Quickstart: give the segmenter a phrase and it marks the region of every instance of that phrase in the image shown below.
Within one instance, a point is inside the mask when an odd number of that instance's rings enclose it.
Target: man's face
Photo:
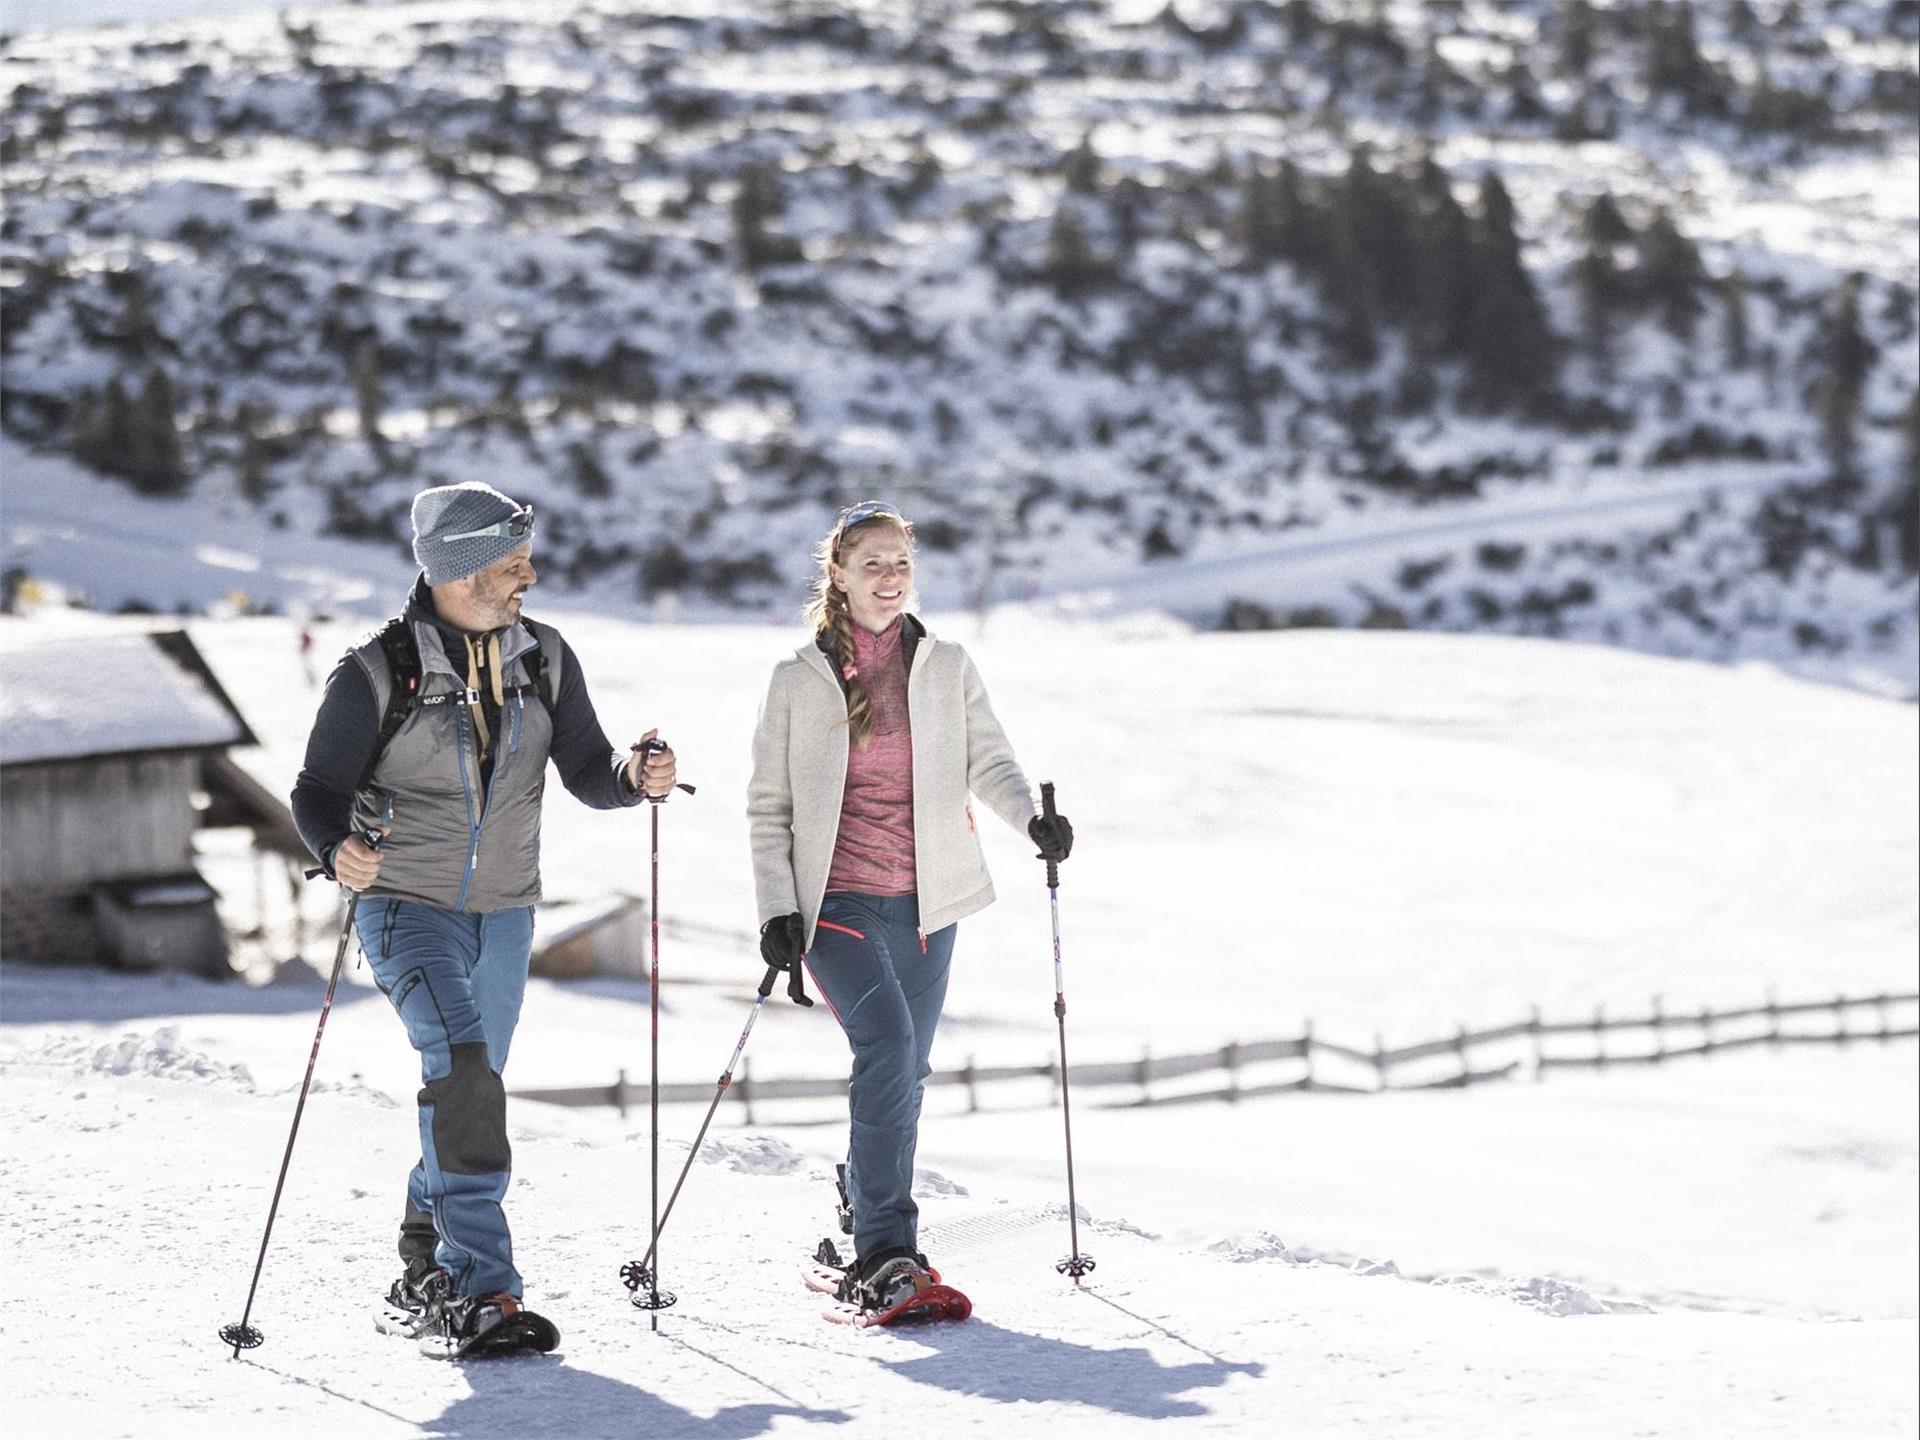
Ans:
[[[489,629],[502,627],[519,619],[524,591],[537,582],[537,575],[531,561],[532,546],[530,541],[472,577],[470,600],[476,617]]]

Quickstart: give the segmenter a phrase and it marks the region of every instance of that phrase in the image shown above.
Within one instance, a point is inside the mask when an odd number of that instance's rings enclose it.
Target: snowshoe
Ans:
[[[559,1332],[553,1323],[525,1308],[517,1298],[500,1292],[489,1296],[452,1298],[438,1308],[435,1321],[418,1337],[421,1352],[435,1359],[482,1358],[524,1352],[550,1353],[559,1343]]]
[[[832,1297],[822,1313],[827,1320],[863,1328],[966,1319],[971,1313],[971,1300],[955,1288],[943,1283],[921,1254],[900,1250],[877,1254],[863,1267],[848,1266],[830,1240],[823,1240],[812,1262],[803,1270],[803,1279],[810,1289]]]

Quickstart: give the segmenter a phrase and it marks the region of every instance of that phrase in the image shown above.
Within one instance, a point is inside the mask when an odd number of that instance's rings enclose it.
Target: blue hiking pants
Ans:
[[[917,1208],[911,1192],[924,1080],[931,1073],[928,1058],[944,1002],[956,925],[922,938],[916,895],[883,897],[836,891],[827,894],[806,963],[817,987],[844,1030],[853,1056],[849,1090],[850,1134],[847,1186],[852,1205],[856,1256],[863,1258],[889,1246],[917,1249]]]
[[[524,996],[533,934],[532,906],[480,914],[449,911],[412,901],[366,895],[356,911],[357,934],[377,982],[396,1010],[420,1059],[423,1087],[417,1096],[421,1157],[409,1177],[400,1248],[411,1271],[429,1258],[451,1275],[455,1295],[522,1294],[522,1279],[513,1264],[510,1234],[502,1206],[512,1171],[502,1074]]]

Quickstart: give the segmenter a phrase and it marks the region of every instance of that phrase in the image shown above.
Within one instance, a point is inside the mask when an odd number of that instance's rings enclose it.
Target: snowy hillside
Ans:
[[[1719,659],[1759,657],[1912,695],[1916,668],[1916,18],[1912,7],[1861,3],[1613,4],[1220,3],[631,5],[589,1],[537,7],[442,3],[225,15],[140,31],[26,33],[6,46],[8,214],[0,233],[8,436],[61,462],[9,461],[5,562],[11,574],[86,592],[102,608],[179,603],[162,578],[78,561],[60,527],[111,526],[73,460],[154,495],[187,494],[229,530],[355,540],[377,564],[397,555],[409,496],[424,483],[481,475],[541,505],[550,581],[631,613],[789,614],[811,540],[847,496],[885,491],[920,516],[929,600],[944,607],[1040,596],[1125,608],[1148,600],[1210,627],[1374,626],[1558,635]],[[252,604],[338,608],[338,592],[265,574],[225,577]]]
[[[1920,6],[1871,0],[542,0],[442,0],[284,8],[232,0],[19,0],[0,15],[0,648],[183,624],[262,743],[233,757],[274,794],[291,789],[327,665],[405,594],[407,502],[423,484],[486,478],[540,508],[533,614],[564,629],[616,745],[658,725],[698,790],[661,810],[661,1077],[711,1094],[759,979],[744,808],[749,736],[770,667],[793,648],[809,549],[842,501],[883,493],[918,518],[926,617],[974,656],[1029,777],[1053,781],[1078,838],[1058,896],[1073,1062],[1115,1065],[1310,1033],[1359,1053],[1510,1022],[1913,993],[1920,980]],[[977,1304],[966,1325],[863,1335],[822,1323],[797,1267],[833,1224],[830,1173],[846,1139],[839,1098],[725,1104],[662,1245],[663,1283],[682,1297],[652,1333],[615,1278],[646,1247],[647,1112],[511,1101],[511,1219],[531,1301],[563,1330],[556,1356],[443,1367],[372,1331],[416,1135],[417,1064],[363,964],[341,980],[252,1318],[267,1343],[237,1360],[214,1337],[239,1317],[343,912],[325,881],[293,897],[230,830],[198,839],[244,979],[43,968],[0,952],[1,1429],[24,1436],[1075,1437],[1912,1437],[1920,1419],[1920,1053],[1911,1037],[1780,1047],[1587,1073],[1533,1071],[1469,1088],[1192,1099],[1178,1083],[1075,1085],[1073,1127],[1087,1285],[1069,1284],[1060,1109],[1045,1079],[929,1090],[915,1186],[929,1255]],[[981,835],[1000,898],[962,926],[934,1069],[1045,1064],[1056,1054],[1048,896],[1028,841],[988,817]],[[507,1088],[644,1087],[650,1000],[643,980],[531,981]],[[647,886],[646,812],[590,812],[550,788],[538,931]],[[756,1081],[845,1073],[833,1016],[774,1000],[747,1052]],[[705,1102],[663,1107],[667,1178],[685,1159]],[[1298,1080],[1291,1058],[1235,1072],[1251,1088]],[[1567,1048],[1638,1050],[1646,1034],[1562,1036]]]

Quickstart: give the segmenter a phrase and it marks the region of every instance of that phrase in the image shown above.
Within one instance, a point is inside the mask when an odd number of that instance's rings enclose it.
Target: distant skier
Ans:
[[[815,598],[807,610],[814,637],[774,670],[755,733],[749,816],[763,960],[793,973],[805,965],[845,1032],[853,1056],[849,1093],[851,1132],[845,1179],[856,1253],[840,1297],[881,1316],[907,1307],[935,1278],[917,1244],[918,1210],[911,1193],[922,1094],[959,920],[994,900],[969,796],[976,795],[1057,863],[1072,849],[1072,830],[1064,817],[1043,818],[971,659],[958,644],[935,638],[907,608],[913,596],[913,528],[892,505],[867,501],[846,509],[816,552]]]
[[[311,624],[302,623],[298,631],[297,647],[307,685],[311,688],[318,681],[313,656],[315,641]]]
[[[294,816],[309,847],[339,882],[362,893],[355,926],[370,965],[421,1058],[420,1161],[410,1174],[398,1248],[406,1268],[387,1298],[423,1331],[436,1324],[455,1353],[498,1328],[502,1337],[551,1348],[520,1304],[523,1291],[502,1206],[511,1172],[502,1075],[527,980],[539,878],[540,809],[549,757],[572,795],[596,809],[631,806],[674,786],[675,755],[614,752],[600,725],[575,656],[557,630],[521,616],[522,596],[537,581],[532,561],[533,513],[487,485],[470,483],[425,489],[412,502],[413,553],[422,569],[402,614],[348,653],[330,675],[292,798]],[[378,850],[357,838],[369,830],[385,833]]]

